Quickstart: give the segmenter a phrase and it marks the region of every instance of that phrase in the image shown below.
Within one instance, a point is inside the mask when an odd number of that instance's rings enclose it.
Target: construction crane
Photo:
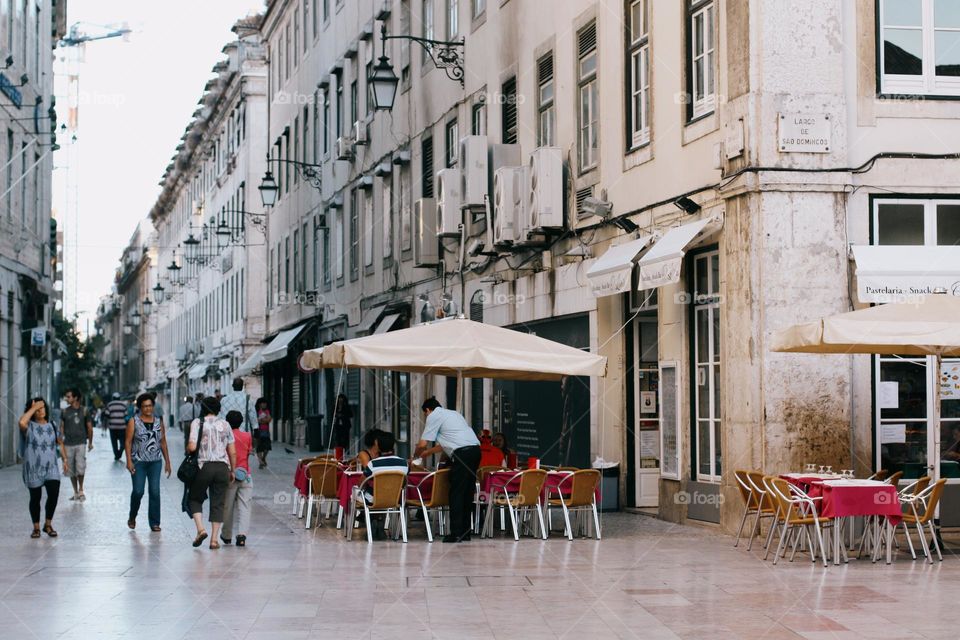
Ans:
[[[129,35],[132,31],[126,22],[116,25],[112,24],[106,25],[98,25],[81,22],[77,22],[72,25],[69,30],[67,35],[59,41],[58,46],[63,47],[67,47],[78,46],[88,42],[119,37],[123,37],[126,41]],[[91,27],[95,29],[88,30],[83,27]],[[97,34],[95,30],[102,30]]]

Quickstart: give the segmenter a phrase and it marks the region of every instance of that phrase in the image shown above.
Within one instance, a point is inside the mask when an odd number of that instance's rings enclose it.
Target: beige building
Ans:
[[[810,357],[770,353],[770,333],[797,321],[960,282],[960,215],[956,187],[960,58],[951,45],[960,20],[949,4],[925,0],[895,6],[871,1],[745,3],[722,0],[553,2],[526,0],[385,0],[365,4],[335,0],[271,0],[259,28],[266,51],[266,112],[255,128],[277,195],[266,216],[266,266],[248,281],[266,284],[263,347],[244,366],[261,376],[282,440],[317,448],[328,446],[335,397],[342,392],[352,407],[353,439],[370,426],[393,430],[406,453],[422,429],[418,406],[431,395],[452,406],[456,389],[449,379],[387,372],[302,373],[295,362],[303,349],[456,314],[537,334],[609,357],[608,377],[554,384],[469,381],[463,411],[474,427],[504,432],[521,459],[533,454],[548,464],[589,465],[597,457],[619,463],[621,505],[653,509],[663,518],[736,527],[740,508],[732,471],[743,468],[781,473],[810,462],[866,472],[883,467],[915,476],[931,469],[960,477],[936,452],[951,446],[949,425],[960,416],[947,398],[943,433],[932,425],[930,363],[863,357]],[[376,110],[367,80],[384,54],[399,84],[392,110]],[[946,523],[958,513],[951,484],[942,514]],[[448,42],[427,47],[404,36]],[[270,185],[252,173],[248,184]]]
[[[0,311],[0,423],[0,464],[15,463],[18,440],[16,424],[28,397],[42,395],[50,399],[54,376],[51,324],[57,251],[56,224],[51,217],[51,186],[55,117],[51,118],[53,103],[52,49],[63,33],[67,2],[41,1],[27,3],[9,2],[0,4]]]

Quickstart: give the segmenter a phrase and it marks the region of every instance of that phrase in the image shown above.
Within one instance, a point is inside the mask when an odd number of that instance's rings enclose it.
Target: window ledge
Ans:
[[[687,122],[682,130],[682,145],[686,145],[719,130],[719,116],[717,110],[714,111]]]
[[[625,155],[623,167],[625,171],[636,167],[646,163],[653,159],[653,150],[651,140],[647,139],[643,144],[628,150]]]

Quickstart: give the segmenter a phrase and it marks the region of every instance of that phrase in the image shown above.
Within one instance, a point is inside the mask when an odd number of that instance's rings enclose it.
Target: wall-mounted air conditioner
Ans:
[[[437,265],[439,260],[438,244],[436,230],[436,204],[434,199],[430,198],[415,200],[413,214],[413,248],[414,266],[419,267],[431,267]]]
[[[408,165],[411,161],[412,156],[410,150],[402,150],[395,153],[393,157],[392,161],[394,165]]]
[[[462,178],[460,190],[462,207],[476,207],[481,208],[485,206],[484,196],[489,194],[488,153],[488,141],[487,136],[465,136],[460,142],[458,159]]]
[[[339,137],[336,141],[336,160],[350,161],[353,157],[353,152],[351,140],[346,137]]]
[[[528,212],[528,218],[531,230],[564,228],[563,209],[563,159],[561,149],[556,147],[542,147],[535,150],[531,155],[529,163]]]
[[[460,175],[457,169],[450,168],[437,171],[436,232],[438,236],[460,236],[460,225],[463,220],[461,210]]]
[[[353,126],[353,142],[357,145],[367,145],[368,141],[367,130],[365,122],[357,120]]]
[[[525,181],[526,167],[501,167],[494,173],[493,226],[493,240],[495,245],[502,245],[511,244],[521,239],[517,232],[518,226],[525,218],[523,208],[525,201]]]

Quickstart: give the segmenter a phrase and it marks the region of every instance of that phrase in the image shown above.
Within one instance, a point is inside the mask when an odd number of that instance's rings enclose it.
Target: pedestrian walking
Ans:
[[[145,393],[136,398],[137,413],[128,422],[125,435],[126,466],[132,477],[132,488],[127,526],[135,530],[137,517],[144,492],[147,485],[149,493],[148,504],[148,521],[151,531],[159,533],[161,512],[160,493],[160,484],[161,462],[168,478],[171,473],[171,463],[167,447],[164,423],[161,415],[155,415],[155,402],[153,394]]]
[[[259,462],[259,469],[263,469],[267,467],[267,456],[272,447],[272,442],[270,430],[270,424],[272,417],[267,400],[261,397],[255,402],[255,408],[257,415],[258,426],[256,444],[256,451]]]
[[[242,430],[243,416],[239,411],[231,411],[227,413],[226,420],[232,429],[235,442],[236,456],[236,465],[234,469],[234,481],[230,482],[226,492],[223,529],[220,538],[225,544],[231,544],[234,527],[234,520],[236,520],[236,546],[244,548],[249,527],[253,492],[251,471],[249,465],[249,457],[252,452],[252,434]]]
[[[69,467],[63,442],[54,426],[48,419],[48,405],[43,398],[37,397],[27,402],[24,413],[19,420],[20,437],[20,455],[23,460],[22,468],[23,480],[30,493],[29,510],[33,525],[31,538],[41,537],[40,514],[40,504],[43,490],[46,490],[45,521],[42,531],[50,537],[57,537],[58,533],[52,528],[52,520],[57,506],[60,487],[60,472],[57,461],[57,447],[63,460],[63,472],[68,475]]]
[[[75,388],[69,388],[65,394],[65,399],[68,406],[61,411],[60,436],[63,441],[65,449],[65,458],[70,470],[69,475],[73,490],[71,501],[85,501],[84,482],[86,466],[86,453],[93,450],[93,422],[90,415],[82,405],[81,393]]]
[[[258,422],[257,413],[255,407],[255,401],[244,390],[244,382],[241,378],[237,378],[232,381],[232,391],[220,399],[221,406],[220,417],[226,419],[227,414],[232,411],[236,411],[241,413],[243,419],[242,430],[251,433],[258,428]]]
[[[202,507],[209,494],[209,517],[212,537],[209,547],[213,549],[220,549],[220,544],[217,540],[224,518],[224,507],[227,487],[234,478],[233,470],[236,465],[236,451],[233,432],[228,423],[218,417],[220,410],[220,402],[214,397],[203,398],[200,417],[191,424],[187,448],[188,453],[197,452],[199,472],[189,488],[189,509],[197,530],[197,535],[193,542],[193,547],[199,547],[209,535],[202,525]]]
[[[424,431],[416,447],[414,457],[418,458],[442,451],[450,459],[450,487],[449,491],[451,532],[442,539],[446,543],[465,542],[470,540],[470,515],[472,511],[476,484],[476,475],[481,455],[480,443],[475,433],[461,414],[453,410],[443,409],[436,398],[432,397],[423,403],[422,407],[426,420]],[[437,443],[432,447],[427,446],[430,441]]]
[[[191,396],[186,396],[182,404],[180,405],[177,418],[182,432],[184,433],[188,433],[190,424],[198,415]]]
[[[127,412],[127,403],[122,400],[119,393],[112,393],[112,400],[106,405],[107,423],[110,434],[111,445],[113,450],[115,461],[119,461],[124,450],[124,439],[128,419]]]
[[[346,450],[350,445],[350,437],[352,429],[352,422],[353,412],[345,395],[341,393],[337,396],[334,413],[333,427],[335,444],[336,447],[341,447]]]

